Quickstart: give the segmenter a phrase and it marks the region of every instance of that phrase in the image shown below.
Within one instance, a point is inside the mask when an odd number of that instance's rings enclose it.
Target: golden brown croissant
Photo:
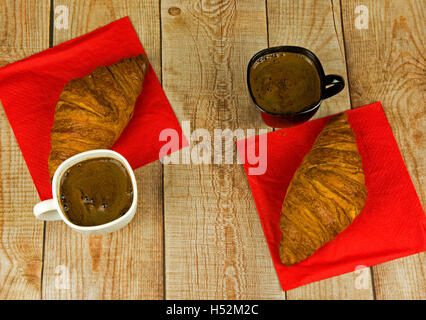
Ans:
[[[363,209],[367,196],[362,165],[362,160],[357,148],[355,136],[347,120],[347,115],[343,113],[331,118],[328,124],[318,136],[311,150],[305,157],[293,177],[288,188],[283,205],[279,224],[282,232],[282,238],[279,248],[280,261],[285,265],[290,266],[306,259],[326,243],[332,240],[342,231],[351,224]]]
[[[109,66],[100,66],[87,76],[78,79],[74,79],[67,83],[61,93],[55,108],[54,122],[51,132],[51,150],[48,162],[49,172],[51,178],[59,165],[65,160],[78,153],[94,149],[107,148],[111,147],[119,137],[132,117],[135,103],[142,89],[143,80],[148,69],[148,61],[146,55],[140,55],[126,59]]]

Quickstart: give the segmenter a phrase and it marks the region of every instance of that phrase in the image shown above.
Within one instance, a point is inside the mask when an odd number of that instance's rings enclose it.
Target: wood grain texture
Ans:
[[[163,272],[162,227],[163,223],[162,212],[162,165],[157,161],[135,171],[138,187],[138,207],[135,217],[129,225],[117,232],[101,236],[84,236],[73,231],[61,222],[47,224],[45,263],[43,278],[43,298],[50,299],[161,299],[163,295]],[[158,76],[161,76],[160,55],[160,31],[159,6],[157,1],[84,1],[55,1],[55,5],[66,5],[69,9],[69,29],[54,30],[55,44],[78,36],[125,16],[129,16],[136,31]],[[58,279],[65,279],[68,277],[70,285],[58,286]]]
[[[426,136],[426,113],[425,102],[426,80],[425,38],[426,22],[425,16],[426,4],[423,0],[397,1],[344,1],[342,14],[348,62],[348,70],[351,87],[351,97],[353,106],[360,106],[377,101],[381,101],[385,112],[419,197],[424,209],[426,202],[426,193],[424,188],[426,179]],[[374,266],[373,275],[377,299],[426,299],[426,289],[424,253]],[[369,29],[356,29],[354,22],[356,17],[355,8],[361,4],[367,6],[369,13]]]
[[[421,0],[359,0],[303,1],[281,0],[224,1],[166,0],[125,0],[54,0],[54,6],[65,5],[69,10],[69,29],[54,30],[53,43],[57,44],[88,32],[124,16],[129,15],[159,79],[163,69],[165,90],[180,121],[191,120],[191,129],[204,128],[212,134],[214,129],[259,128],[264,127],[246,92],[245,71],[250,56],[269,45],[301,45],[317,53],[326,73],[341,74],[346,80],[346,61],[349,81],[344,91],[324,102],[315,118],[381,100],[420,200],[425,207],[425,135],[426,129],[424,95],[426,90],[424,40],[426,3]],[[165,165],[163,177],[162,166],[158,161],[135,171],[139,188],[139,208],[134,220],[125,228],[113,234],[88,237],[75,233],[62,223],[46,222],[44,258],[43,264],[43,224],[32,216],[32,207],[39,199],[4,111],[0,106],[0,299],[274,299],[285,298],[275,273],[244,171],[241,165]],[[307,285],[287,292],[287,299],[372,299],[373,295],[378,299],[426,299],[425,257],[422,253]],[[0,67],[49,47],[49,18],[50,0],[0,0]],[[355,7],[362,4],[369,9],[369,29],[355,29]],[[165,215],[165,252],[163,252],[163,196]]]
[[[41,293],[42,254],[43,248],[43,222],[35,219],[32,213],[32,207],[39,199],[25,163],[2,106],[0,110],[0,299],[40,299]],[[49,46],[49,17],[50,1],[30,1],[0,0],[0,67],[29,56]]]
[[[338,1],[301,1],[283,0],[279,1],[267,0],[269,31],[269,43],[270,47],[282,45],[294,45],[307,48],[314,52],[320,60],[326,74],[339,74],[347,81],[344,90],[337,95],[324,101],[315,118],[321,117],[350,109],[350,103],[346,72],[346,66],[340,15],[340,5]],[[287,292],[287,299],[373,299],[373,293],[370,276],[368,275],[366,286],[355,286],[358,275],[354,272],[306,285]]]
[[[284,299],[270,256],[243,168],[237,164],[164,165],[166,299]],[[165,0],[161,2],[162,34],[163,84],[167,95],[180,121],[191,121],[192,130],[204,128],[213,136],[214,129],[259,128],[263,126],[260,116],[249,100],[245,80],[247,63],[253,54],[267,46],[265,1],[185,1]]]

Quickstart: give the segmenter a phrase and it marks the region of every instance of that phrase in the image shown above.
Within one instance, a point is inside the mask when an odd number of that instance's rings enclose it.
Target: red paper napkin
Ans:
[[[52,197],[47,163],[50,150],[50,131],[53,124],[54,109],[61,91],[67,82],[74,78],[79,78],[88,74],[100,65],[110,65],[123,59],[145,52],[128,17],[125,17],[87,34],[6,66],[0,69],[0,98],[40,197],[43,201]],[[132,119],[112,149],[122,154],[129,162],[134,169],[158,159],[160,149],[167,141],[159,141],[160,132],[167,128],[176,130],[181,140],[180,148],[188,145],[181,128],[150,64],[144,82],[142,92],[137,101]]]
[[[309,283],[356,270],[363,266],[369,266],[424,251],[426,247],[425,239],[426,221],[424,213],[380,103],[375,103],[364,107],[347,111],[349,122],[355,133],[359,151],[362,156],[368,196],[364,210],[347,229],[305,261],[290,267],[283,266],[279,260],[278,248],[281,237],[279,226],[280,212],[287,188],[295,171],[305,155],[311,148],[317,136],[328,122],[329,117],[312,121],[296,127],[267,133],[267,171],[262,175],[248,175],[248,169],[257,165],[250,165],[246,160],[244,165],[267,242],[283,290],[289,290]],[[253,137],[236,143],[241,159],[248,160],[244,154],[244,145],[250,146],[258,150],[259,137]]]

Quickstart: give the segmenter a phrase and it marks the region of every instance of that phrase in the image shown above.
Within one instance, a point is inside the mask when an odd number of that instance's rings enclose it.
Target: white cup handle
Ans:
[[[55,200],[54,199],[51,199],[40,202],[34,206],[33,211],[33,212],[36,217],[37,218],[42,220],[49,221],[61,220],[61,216],[59,214],[57,210],[57,205]]]

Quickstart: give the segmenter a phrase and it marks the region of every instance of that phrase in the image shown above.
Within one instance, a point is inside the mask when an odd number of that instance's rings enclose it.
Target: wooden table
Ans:
[[[265,128],[257,111],[251,107],[245,80],[247,63],[252,55],[265,47],[290,44],[309,48],[318,55],[327,72],[345,76],[347,84],[343,92],[324,102],[316,118],[377,101],[381,101],[422,204],[426,204],[425,119],[425,1],[345,0],[340,1],[250,0],[220,1],[122,0],[0,0],[0,67],[80,35],[127,15],[131,20],[179,120],[190,120],[192,128],[205,128],[212,133],[215,128]],[[135,171],[141,194],[137,215],[129,226],[117,232],[102,236],[83,236],[72,231],[62,222],[43,223],[33,218],[32,207],[39,199],[4,111],[0,107],[0,299],[349,299],[426,299],[424,254],[418,254],[282,292],[270,257],[247,180],[241,165],[198,165],[194,164],[164,165],[157,161]],[[66,21],[61,18],[68,10],[68,28],[61,28]]]

